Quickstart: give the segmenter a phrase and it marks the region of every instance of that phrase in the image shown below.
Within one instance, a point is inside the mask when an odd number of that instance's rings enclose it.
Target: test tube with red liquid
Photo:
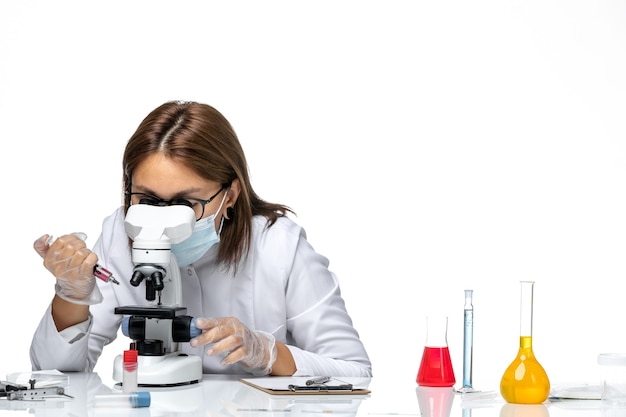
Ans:
[[[124,393],[133,393],[137,391],[138,387],[138,377],[137,373],[138,365],[138,351],[134,349],[124,350],[123,359],[123,379],[122,384]]]

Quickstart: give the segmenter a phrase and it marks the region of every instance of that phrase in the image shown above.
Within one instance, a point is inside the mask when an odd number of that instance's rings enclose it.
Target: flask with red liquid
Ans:
[[[434,387],[451,387],[456,383],[447,341],[447,330],[448,318],[444,316],[440,317],[434,316],[427,316],[427,339],[416,380],[417,384],[421,386]]]

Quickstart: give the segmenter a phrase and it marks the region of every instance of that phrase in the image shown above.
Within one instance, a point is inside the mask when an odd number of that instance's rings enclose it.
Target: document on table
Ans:
[[[276,376],[274,377],[242,378],[241,382],[270,394],[279,395],[365,395],[372,392],[367,388],[371,378],[364,378],[346,377],[336,378],[332,377],[326,382],[321,384],[311,383],[316,377],[282,377]]]

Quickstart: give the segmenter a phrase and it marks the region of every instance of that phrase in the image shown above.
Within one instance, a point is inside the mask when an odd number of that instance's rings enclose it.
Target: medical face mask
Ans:
[[[191,236],[183,241],[172,245],[171,250],[175,256],[180,267],[187,266],[199,260],[209,249],[220,241],[219,235],[223,226],[224,218],[221,219],[220,228],[219,232],[216,232],[214,218],[221,209],[226,197],[227,192],[225,192],[223,199],[216,213],[212,215],[197,221]]]

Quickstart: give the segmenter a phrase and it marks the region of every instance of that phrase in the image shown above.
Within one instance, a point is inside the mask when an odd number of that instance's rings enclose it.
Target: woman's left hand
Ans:
[[[227,318],[197,318],[195,326],[203,332],[189,342],[193,348],[210,343],[214,344],[206,351],[207,355],[212,356],[227,353],[220,363],[223,365],[229,365],[241,361],[245,366],[259,371],[254,374],[263,375],[269,374],[277,355],[276,343],[273,335],[262,331],[254,331],[249,329],[235,317]]]

